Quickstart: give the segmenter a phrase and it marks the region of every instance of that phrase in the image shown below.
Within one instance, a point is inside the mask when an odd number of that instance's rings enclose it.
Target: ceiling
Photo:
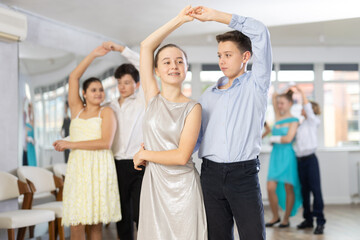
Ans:
[[[194,6],[203,5],[223,11],[253,17],[262,21],[269,27],[273,46],[360,46],[360,0],[254,0],[250,1],[232,0],[134,0],[127,1],[119,0],[30,0],[0,0],[0,3],[19,10],[28,14],[44,18],[76,30],[82,30],[124,43],[129,46],[138,47],[140,42],[147,37],[150,33],[173,17],[185,6],[190,4]],[[63,50],[40,46],[25,41],[20,44],[20,68],[22,74],[33,77],[33,82],[37,82],[34,77],[39,75],[41,79],[50,79],[49,75],[53,72],[62,77],[68,74],[81,56]],[[227,26],[213,22],[200,23],[198,20],[184,25],[169,36],[166,42],[173,42],[182,46],[216,46],[215,36],[219,33],[229,30]],[[99,65],[99,70],[107,67]],[[39,80],[39,85],[43,82]]]
[[[113,39],[116,39],[131,46],[137,46],[149,34],[174,16],[185,6],[190,4],[193,6],[202,5],[228,12],[256,18],[264,22],[270,29],[273,45],[322,45],[327,44],[360,45],[360,33],[359,29],[360,17],[360,0],[354,0],[271,0],[254,0],[250,1],[232,0],[150,0],[133,0],[129,1],[115,0],[63,0],[59,1],[47,0],[0,0],[1,3],[78,28],[97,33]],[[205,23],[195,22],[186,24],[172,34],[169,39],[179,41],[183,44],[194,45],[215,44],[213,38],[215,34],[229,29],[222,24],[210,22]]]

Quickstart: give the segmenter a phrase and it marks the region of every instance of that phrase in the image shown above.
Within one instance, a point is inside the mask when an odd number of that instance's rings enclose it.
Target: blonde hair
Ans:
[[[311,103],[313,111],[315,115],[320,115],[321,113],[320,107],[318,103],[312,101],[308,101]]]

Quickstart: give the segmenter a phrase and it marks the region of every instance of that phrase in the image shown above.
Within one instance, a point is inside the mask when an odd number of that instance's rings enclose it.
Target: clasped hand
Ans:
[[[63,151],[70,148],[70,142],[68,141],[62,140],[58,140],[54,142],[53,145],[53,146],[56,151]]]
[[[144,151],[145,151],[145,148],[143,143],[142,143],[139,151],[135,154],[133,159],[134,167],[137,170],[141,170],[143,169],[139,167],[141,166],[146,166],[147,162],[142,156]]]
[[[208,21],[213,21],[216,14],[215,12],[216,10],[202,6],[193,7],[189,6],[187,6],[180,12],[178,16],[182,18],[187,22],[187,21],[191,21],[194,19],[196,19],[203,22]]]

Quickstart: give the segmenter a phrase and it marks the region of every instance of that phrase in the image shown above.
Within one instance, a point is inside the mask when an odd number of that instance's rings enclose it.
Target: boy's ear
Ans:
[[[136,88],[139,88],[140,84],[140,82],[139,80],[136,84]]]
[[[249,61],[251,57],[251,53],[248,51],[247,51],[243,53],[243,63],[245,63]]]

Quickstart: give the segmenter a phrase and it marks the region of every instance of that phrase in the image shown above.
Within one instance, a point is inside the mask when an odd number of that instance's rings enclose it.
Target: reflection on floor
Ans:
[[[297,216],[291,218],[291,227],[284,229],[280,229],[276,227],[266,229],[267,236],[267,240],[360,240],[360,205],[328,205],[325,209],[325,216],[327,220],[324,235],[314,235],[312,230],[297,230],[296,225],[302,221],[301,208],[297,215]],[[109,227],[103,229],[103,239],[106,240],[117,239],[115,223],[111,223]],[[271,213],[269,207],[265,207],[265,222],[271,218]],[[234,239],[239,240],[238,235]]]

